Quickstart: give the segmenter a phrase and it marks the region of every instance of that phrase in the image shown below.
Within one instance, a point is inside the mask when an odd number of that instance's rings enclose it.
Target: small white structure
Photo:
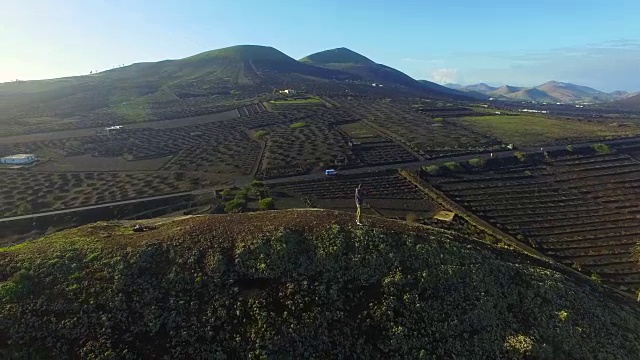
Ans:
[[[109,135],[112,133],[118,132],[119,131],[123,129],[123,126],[119,125],[114,125],[116,126],[112,126],[101,129],[97,131],[97,134],[100,135]]]
[[[288,95],[297,93],[296,92],[296,91],[292,89],[287,89],[279,91],[280,94],[286,94]]]
[[[17,155],[12,155],[0,158],[0,164],[8,164],[21,165],[30,164],[36,161],[37,159],[35,155],[33,154],[15,154]]]

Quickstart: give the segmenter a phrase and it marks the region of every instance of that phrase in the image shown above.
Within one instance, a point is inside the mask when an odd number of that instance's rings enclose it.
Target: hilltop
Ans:
[[[354,228],[352,214],[321,210],[292,210],[244,214],[205,216],[168,220],[143,233],[131,232],[131,223],[108,222],[68,230],[0,251],[0,354],[5,358],[191,358],[494,358],[509,359],[536,358],[555,359],[636,358],[640,350],[640,314],[635,305],[609,294],[600,285],[559,269],[550,263],[470,239],[468,235],[381,218],[366,218],[367,225]]]
[[[320,67],[344,71],[356,75],[369,82],[385,86],[392,85],[399,85],[418,92],[438,94],[456,98],[466,98],[465,94],[453,89],[448,88],[429,81],[422,80],[418,81],[403,73],[395,69],[385,65],[379,64],[364,56],[347,48],[342,47],[323,51],[309,55],[301,59],[300,62]]]

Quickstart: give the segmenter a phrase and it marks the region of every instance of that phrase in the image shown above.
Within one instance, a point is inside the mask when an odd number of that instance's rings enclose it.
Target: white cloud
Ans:
[[[432,80],[438,83],[443,84],[450,83],[454,83],[458,80],[458,76],[457,69],[442,68],[437,70],[432,73]]]

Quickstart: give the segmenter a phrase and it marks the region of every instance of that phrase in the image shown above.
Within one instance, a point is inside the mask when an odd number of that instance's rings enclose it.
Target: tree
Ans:
[[[262,139],[270,134],[268,133],[270,132],[263,130],[259,130],[261,131],[257,131],[254,133],[254,137],[257,139]]]
[[[521,151],[516,151],[514,154],[519,161],[524,162],[527,160],[527,154]]]
[[[246,208],[246,200],[236,198],[226,203],[224,210],[227,213],[239,213],[243,212]]]
[[[265,198],[259,201],[259,206],[261,210],[272,210],[275,208],[275,204],[274,199],[269,197],[270,198]]]
[[[573,152],[574,150],[573,146],[569,144],[569,145],[566,146],[566,150],[569,152]]]

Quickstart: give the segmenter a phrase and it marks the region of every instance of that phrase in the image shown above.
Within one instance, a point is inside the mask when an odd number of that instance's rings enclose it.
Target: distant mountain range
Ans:
[[[480,94],[502,100],[529,101],[557,103],[579,103],[577,102],[600,103],[624,99],[634,95],[623,91],[618,91],[610,93],[603,92],[589,87],[568,83],[554,81],[550,81],[541,85],[531,88],[511,86],[507,85],[499,87],[493,87],[484,83],[465,86],[457,84],[446,84],[445,86],[456,90],[470,93],[475,95]]]

